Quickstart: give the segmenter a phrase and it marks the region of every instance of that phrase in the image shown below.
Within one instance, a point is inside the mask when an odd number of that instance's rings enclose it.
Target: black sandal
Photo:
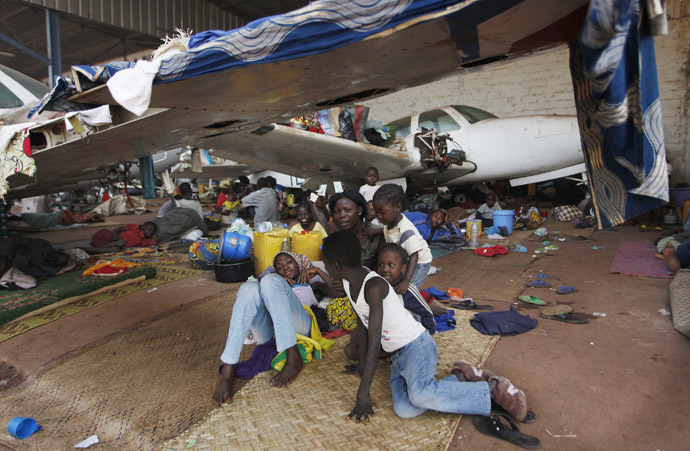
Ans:
[[[501,406],[497,404],[492,401],[491,413],[495,415],[510,416],[514,421],[518,421],[513,417]],[[536,414],[532,409],[528,409],[526,416],[522,423],[529,424],[533,423],[536,419]]]
[[[542,312],[540,315],[542,318],[555,320],[572,324],[587,324],[588,320],[580,317],[570,312],[561,314],[553,315],[544,315]]]
[[[492,415],[488,417],[482,416],[474,416],[473,421],[475,428],[483,434],[503,440],[522,448],[534,450],[540,448],[540,440],[536,437],[522,433],[512,420],[506,416],[502,416],[509,422],[510,429],[500,420],[500,415]]]
[[[450,303],[451,307],[463,310],[492,310],[495,308],[490,305],[479,305],[474,302],[470,297],[455,303]]]

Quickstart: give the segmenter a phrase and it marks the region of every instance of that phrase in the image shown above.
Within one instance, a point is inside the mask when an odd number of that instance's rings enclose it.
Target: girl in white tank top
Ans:
[[[404,307],[395,291],[389,286],[389,290],[387,295],[383,301],[383,316],[381,338],[381,345],[385,352],[393,352],[403,347],[414,340],[425,331],[424,327],[417,321],[412,316]],[[364,325],[368,329],[369,307],[365,299],[365,291],[367,282],[374,277],[383,278],[376,273],[372,271],[364,279],[358,298],[354,302],[350,289],[350,285],[347,280],[343,279],[343,286],[347,295],[351,302],[355,311]]]

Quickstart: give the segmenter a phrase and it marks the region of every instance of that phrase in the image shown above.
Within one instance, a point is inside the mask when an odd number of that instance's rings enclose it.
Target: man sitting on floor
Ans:
[[[175,197],[175,203],[170,200],[163,205],[158,213],[158,217],[162,217],[164,216],[175,207],[182,208],[188,208],[197,212],[203,220],[203,212],[202,207],[198,200],[192,199],[193,191],[190,184],[186,182],[179,184],[178,188],[180,195]]]

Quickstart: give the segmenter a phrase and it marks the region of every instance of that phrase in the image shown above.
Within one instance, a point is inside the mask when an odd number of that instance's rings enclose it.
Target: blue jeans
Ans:
[[[489,416],[491,408],[491,401],[488,383],[484,381],[476,382],[460,382],[453,374],[439,381],[434,380],[438,358],[435,342],[427,330],[416,339],[393,354],[392,361],[390,384],[396,414],[403,418],[413,418],[428,410],[434,410],[448,413],[471,414]]]
[[[411,280],[410,283],[418,288],[420,288],[428,273],[432,263],[419,263],[416,267]]]
[[[229,364],[234,364],[238,362],[244,341],[250,329],[258,343],[268,342],[275,334],[278,353],[296,345],[296,334],[309,336],[311,329],[311,318],[286,281],[280,276],[276,274],[270,274],[263,277],[260,282],[246,282],[239,289],[232,313],[226,345],[221,357],[222,362]]]

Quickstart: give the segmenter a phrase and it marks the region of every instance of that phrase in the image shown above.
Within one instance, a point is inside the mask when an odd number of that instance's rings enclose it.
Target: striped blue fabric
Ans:
[[[620,224],[644,212],[659,206],[668,199],[668,179],[653,38],[646,30],[639,0],[592,0],[579,39],[579,47],[571,49],[571,70],[590,190],[593,200],[599,228],[606,228]]]

